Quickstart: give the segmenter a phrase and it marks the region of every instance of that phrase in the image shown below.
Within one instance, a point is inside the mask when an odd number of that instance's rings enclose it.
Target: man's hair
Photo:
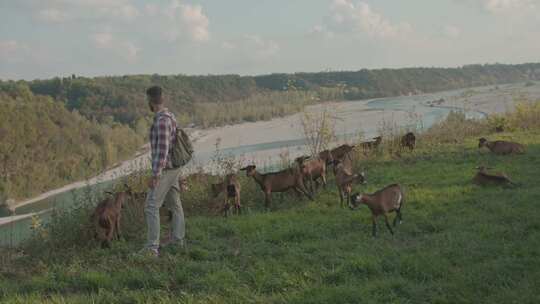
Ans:
[[[162,97],[162,88],[159,86],[152,86],[146,90],[146,93],[147,95],[153,103],[160,104],[163,102]]]

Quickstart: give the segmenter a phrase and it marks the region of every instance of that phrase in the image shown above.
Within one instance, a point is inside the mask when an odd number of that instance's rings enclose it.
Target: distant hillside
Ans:
[[[149,75],[85,78],[76,76],[24,82],[34,94],[47,95],[65,103],[67,108],[71,110],[76,109],[85,117],[109,124],[113,121],[125,124],[140,132],[147,129],[148,121],[148,113],[144,93],[145,89],[152,85],[162,85],[172,101],[170,108],[177,113],[183,123],[194,123],[207,127],[239,122],[266,119],[299,111],[304,105],[315,101],[363,99],[447,90],[468,87],[535,80],[540,80],[540,62],[516,65],[470,65],[458,68],[412,68],[288,74],[275,74],[259,76],[222,75],[222,76]],[[0,87],[9,86],[10,82],[0,82]]]

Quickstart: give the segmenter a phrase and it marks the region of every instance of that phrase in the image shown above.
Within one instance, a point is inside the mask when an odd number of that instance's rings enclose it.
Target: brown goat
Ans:
[[[345,144],[330,150],[325,150],[319,153],[319,158],[325,160],[327,165],[331,165],[336,160],[341,160],[341,159],[355,148],[355,145],[351,145]]]
[[[317,189],[319,186],[319,179],[321,180],[324,187],[326,188],[327,183],[326,178],[326,163],[323,159],[319,158],[311,158],[307,156],[302,156],[295,159],[304,177],[304,181],[308,179],[311,193],[314,194],[315,190],[313,185],[314,181]]]
[[[256,165],[251,165],[239,170],[246,171],[246,175],[253,178],[255,181],[261,188],[265,195],[265,206],[268,208],[271,202],[271,193],[276,192],[284,192],[292,189],[296,192],[306,196],[313,201],[313,197],[308,192],[305,187],[303,180],[303,176],[298,168],[290,168],[277,172],[264,174],[260,174],[256,169]]]
[[[321,151],[318,156],[319,156],[319,158],[323,160],[327,166],[332,164],[333,162],[333,158],[330,150],[323,150],[325,151]]]
[[[505,174],[497,173],[488,173],[486,167],[481,166],[477,168],[478,172],[476,174],[473,178],[472,182],[477,185],[482,186],[488,186],[492,185],[499,186],[518,186],[508,178]]]
[[[224,216],[228,216],[228,212],[231,207],[230,201],[233,200],[234,210],[237,214],[241,214],[241,207],[240,198],[241,186],[237,178],[236,174],[229,174],[225,176],[223,181],[219,183],[211,185],[212,194],[216,198],[222,193],[224,193],[224,203],[221,212],[223,212]]]
[[[377,218],[380,214],[384,216],[386,225],[391,234],[394,234],[388,220],[388,213],[395,211],[396,215],[393,222],[394,228],[398,222],[401,224],[402,220],[402,216],[401,209],[404,203],[404,194],[399,184],[392,184],[372,194],[364,194],[356,193],[352,195],[352,204],[349,208],[354,209],[363,203],[367,205],[371,211],[372,215],[372,235],[374,238],[377,234]]]
[[[334,172],[336,180],[336,186],[337,186],[340,199],[340,206],[343,207],[344,205],[344,197],[346,195],[347,205],[350,205],[350,197],[352,190],[352,186],[353,182],[356,182],[364,184],[366,183],[365,176],[363,172],[359,174],[353,174],[351,166],[346,165],[341,161],[334,161]]]
[[[360,145],[365,153],[367,153],[367,152],[378,148],[382,141],[382,137],[380,136],[376,136],[378,137],[374,137],[372,141],[369,141],[360,143]]]
[[[110,197],[104,200],[97,205],[91,218],[94,224],[95,229],[95,238],[101,242],[101,248],[109,248],[111,243],[114,238],[119,239],[120,237],[120,230],[121,210],[128,197],[132,195],[131,190],[126,186],[126,190],[112,194]]]
[[[333,160],[340,160],[344,158],[350,152],[355,148],[355,145],[351,145],[345,144],[331,150],[331,155],[332,153]]]
[[[401,139],[400,146],[403,148],[407,147],[411,151],[413,151],[416,145],[416,136],[411,132],[407,132]]]
[[[498,155],[519,154],[523,154],[525,151],[525,147],[519,143],[504,141],[489,141],[485,138],[480,138],[478,148],[486,147],[493,153]]]

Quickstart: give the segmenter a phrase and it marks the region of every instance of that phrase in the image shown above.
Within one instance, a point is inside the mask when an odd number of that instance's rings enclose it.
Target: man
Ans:
[[[184,245],[185,229],[184,215],[179,195],[180,189],[179,182],[180,168],[173,168],[171,160],[172,148],[175,141],[177,123],[174,114],[168,111],[164,104],[164,100],[161,87],[155,86],[149,88],[146,92],[149,106],[151,111],[155,113],[154,120],[150,130],[150,136],[152,167],[152,176],[149,182],[149,190],[145,205],[145,213],[148,231],[147,238],[147,242],[144,249],[151,255],[158,256],[160,244],[160,222],[159,209],[164,204],[172,213],[172,236],[168,243],[163,245]]]

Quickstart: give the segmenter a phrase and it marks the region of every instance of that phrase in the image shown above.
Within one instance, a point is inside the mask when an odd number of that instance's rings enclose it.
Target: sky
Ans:
[[[540,61],[540,0],[156,0],[152,1],[132,0],[0,0],[0,79],[41,79],[74,74],[84,76],[140,74],[185,74],[189,75],[228,74],[254,75],[259,74],[350,70],[423,66],[451,67],[481,63],[519,63]]]

